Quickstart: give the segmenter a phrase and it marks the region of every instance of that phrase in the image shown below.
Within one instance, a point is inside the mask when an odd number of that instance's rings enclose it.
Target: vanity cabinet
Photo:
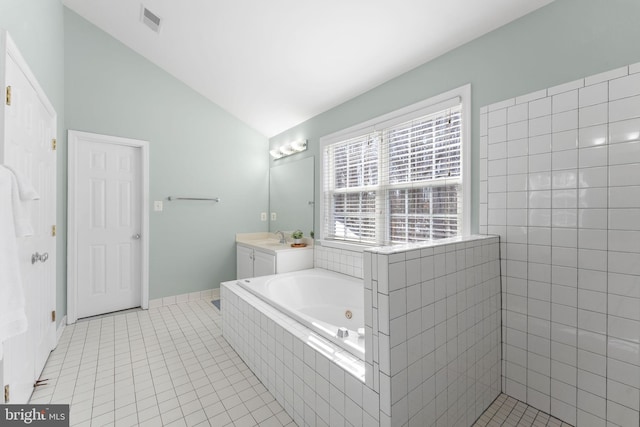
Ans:
[[[305,248],[293,248],[281,245],[271,242],[257,241],[259,242],[237,242],[236,246],[237,264],[237,279],[249,278],[313,268],[313,250],[311,247]]]
[[[276,255],[261,251],[253,248],[237,244],[237,279],[241,279],[268,275],[276,273]]]

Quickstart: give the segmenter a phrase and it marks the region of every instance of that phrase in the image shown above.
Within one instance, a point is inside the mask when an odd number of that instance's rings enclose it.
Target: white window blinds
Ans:
[[[445,109],[327,145],[323,151],[323,238],[375,245],[422,241],[454,236],[460,233],[462,221],[462,113],[461,103]]]

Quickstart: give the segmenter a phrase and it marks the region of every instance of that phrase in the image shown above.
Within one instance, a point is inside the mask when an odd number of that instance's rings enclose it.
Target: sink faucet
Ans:
[[[280,238],[281,236],[279,243],[281,244],[285,244],[287,243],[286,240],[284,233],[285,232],[279,231],[275,231],[277,232],[273,233],[277,235],[280,234]]]

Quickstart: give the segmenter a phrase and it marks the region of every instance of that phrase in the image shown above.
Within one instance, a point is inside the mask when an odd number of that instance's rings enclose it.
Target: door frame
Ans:
[[[141,187],[140,191],[141,197],[141,277],[141,305],[142,309],[148,309],[149,295],[149,141],[125,138],[72,130],[68,130],[68,174],[67,233],[67,324],[72,324],[77,321],[78,293],[77,276],[77,257],[78,253],[77,242],[78,233],[76,220],[77,212],[78,165],[78,146],[81,139],[89,139],[96,142],[115,145],[123,145],[141,149]]]

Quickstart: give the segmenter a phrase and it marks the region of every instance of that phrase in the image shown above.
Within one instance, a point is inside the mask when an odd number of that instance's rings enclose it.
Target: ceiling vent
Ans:
[[[161,22],[161,18],[142,5],[141,6],[141,21],[148,27],[155,32],[159,34]]]

